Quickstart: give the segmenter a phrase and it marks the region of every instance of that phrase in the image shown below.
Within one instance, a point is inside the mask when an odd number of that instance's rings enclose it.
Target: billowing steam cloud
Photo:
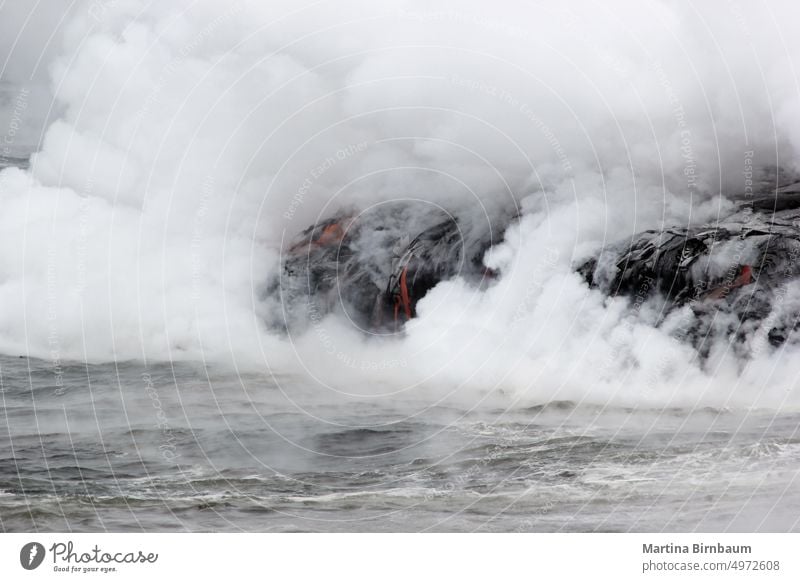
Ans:
[[[32,67],[46,68],[54,102],[29,106],[30,119],[53,118],[28,171],[7,168],[0,176],[0,350],[54,359],[203,358],[307,372],[335,389],[358,393],[502,392],[506,398],[540,401],[552,398],[656,404],[707,402],[717,405],[799,403],[790,383],[800,360],[784,352],[759,354],[743,369],[721,351],[704,367],[694,361],[692,349],[653,327],[645,312],[632,319],[623,300],[609,300],[588,289],[572,268],[605,244],[647,228],[712,221],[732,207],[728,198],[749,188],[750,168],[777,166],[795,172],[800,134],[799,38],[792,28],[800,13],[794,2],[617,2],[613,3],[447,2],[149,2],[77,2],[63,21],[49,22],[57,57],[36,31],[21,45],[2,45],[9,53],[2,121],[14,117],[14,90]],[[333,316],[298,337],[285,338],[265,328],[265,313],[276,305],[264,295],[265,283],[277,267],[280,247],[306,225],[345,206],[363,207],[395,199],[412,199],[456,212],[491,215],[518,204],[524,216],[485,260],[502,274],[493,288],[481,292],[458,280],[441,284],[423,300],[404,340],[370,341]],[[3,31],[23,25],[27,12],[3,14]]]

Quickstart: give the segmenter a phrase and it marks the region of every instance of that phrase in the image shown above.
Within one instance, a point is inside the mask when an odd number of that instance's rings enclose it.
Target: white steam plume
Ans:
[[[627,320],[624,304],[590,291],[571,268],[606,244],[646,228],[711,220],[730,209],[726,195],[742,193],[745,154],[752,151],[756,166],[780,166],[795,172],[800,133],[799,40],[792,27],[800,12],[793,2],[579,2],[557,6],[526,2],[245,2],[178,1],[165,3],[118,0],[75,3],[59,31],[58,57],[43,47],[57,119],[50,124],[29,172],[10,168],[0,175],[0,350],[55,359],[206,358],[298,371],[300,363],[320,377],[358,392],[428,390],[431,385],[502,389],[513,397],[617,400],[628,402],[780,405],[798,401],[787,378],[795,377],[798,359],[765,352],[742,373],[721,354],[712,373],[692,363],[691,350],[645,322]],[[386,344],[367,341],[335,318],[323,322],[334,349],[323,346],[317,329],[289,342],[264,327],[263,284],[276,268],[280,241],[341,206],[363,206],[397,198],[418,198],[457,210],[483,205],[491,212],[514,199],[526,214],[487,259],[503,276],[494,288],[480,293],[458,280],[441,284],[422,303],[405,339]],[[2,78],[35,62],[29,50],[5,43],[9,55]],[[342,353],[358,358],[355,366],[343,364]],[[386,369],[405,362],[403,374]],[[41,32],[28,32],[30,48]]]

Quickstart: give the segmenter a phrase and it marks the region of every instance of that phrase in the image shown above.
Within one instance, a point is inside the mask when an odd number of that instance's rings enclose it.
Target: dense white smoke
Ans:
[[[52,119],[28,171],[8,169],[0,173],[0,350],[60,360],[203,358],[286,371],[305,370],[335,389],[368,394],[496,391],[527,402],[554,398],[651,404],[780,405],[800,403],[792,384],[800,360],[781,351],[759,354],[744,370],[720,349],[702,370],[691,349],[651,326],[645,314],[632,320],[624,303],[589,290],[572,268],[601,247],[644,229],[709,221],[731,210],[728,198],[745,192],[748,164],[795,170],[800,139],[800,40],[792,28],[800,13],[794,2],[600,2],[553,3],[456,1],[250,2],[98,0],[73,4],[65,17],[25,29],[26,8],[3,9],[2,30],[19,27],[23,44],[0,44],[6,52],[2,132],[13,118],[14,92],[32,68],[47,68],[53,101],[28,107],[32,119]],[[518,203],[525,215],[486,259],[502,276],[488,291],[478,291],[459,280],[443,283],[426,296],[404,339],[372,342],[334,317],[289,340],[265,328],[264,284],[277,265],[280,247],[305,226],[343,206],[363,207],[394,199],[415,199],[450,209],[492,213]]]

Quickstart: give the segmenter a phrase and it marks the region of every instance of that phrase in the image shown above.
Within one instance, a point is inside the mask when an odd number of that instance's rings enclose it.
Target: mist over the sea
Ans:
[[[766,167],[795,173],[800,132],[798,5],[792,2],[576,2],[564,4],[517,2],[254,2],[168,1],[73,2],[65,12],[57,2],[5,4],[0,22],[0,46],[7,57],[0,70],[0,135],[5,160],[30,158],[29,168],[8,167],[0,175],[0,352],[53,361],[202,360],[313,378],[326,393],[420,399],[460,398],[473,403],[491,395],[512,405],[555,400],[649,406],[796,407],[800,401],[795,385],[800,359],[796,345],[757,351],[744,364],[719,345],[703,363],[689,346],[654,325],[659,313],[629,311],[627,299],[610,299],[587,286],[573,268],[604,246],[645,229],[708,223],[728,213]],[[422,300],[403,337],[380,341],[367,337],[336,315],[289,337],[265,324],[281,302],[264,291],[279,265],[280,250],[303,228],[342,209],[405,199],[480,219],[518,208],[521,217],[484,259],[501,277],[485,291],[457,278],[440,284]],[[800,305],[800,289],[790,286],[785,305]]]

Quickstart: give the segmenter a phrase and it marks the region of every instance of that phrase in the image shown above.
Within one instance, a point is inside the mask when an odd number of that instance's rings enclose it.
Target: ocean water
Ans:
[[[95,365],[59,363],[16,357],[0,358],[0,528],[4,531],[413,531],[573,532],[578,531],[792,531],[800,529],[800,415],[758,411],[611,408],[555,402],[519,409],[487,407],[477,410],[424,405],[418,402],[355,402],[348,405],[314,389],[303,378],[262,373],[243,374],[202,363],[161,363],[121,362]]]

